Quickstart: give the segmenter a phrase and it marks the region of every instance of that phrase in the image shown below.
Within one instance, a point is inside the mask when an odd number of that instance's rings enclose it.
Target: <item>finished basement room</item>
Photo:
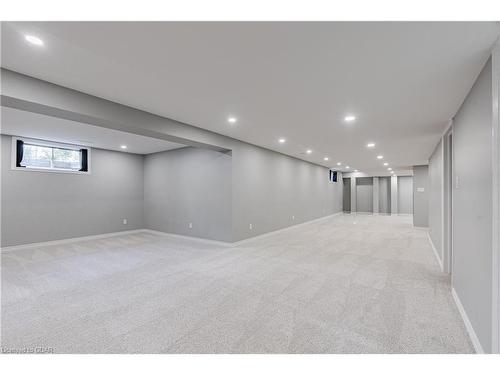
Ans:
[[[92,354],[391,354],[449,354],[500,353],[499,145],[500,25],[495,22],[63,22],[2,21],[1,29],[1,353]]]

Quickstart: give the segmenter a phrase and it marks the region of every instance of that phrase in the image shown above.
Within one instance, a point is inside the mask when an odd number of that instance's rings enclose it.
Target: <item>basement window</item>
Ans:
[[[17,138],[13,137],[12,149],[13,153],[12,159],[14,162],[13,168],[17,170],[28,170],[70,173],[89,173],[89,163],[90,149],[82,146],[57,143],[39,140],[25,139]]]

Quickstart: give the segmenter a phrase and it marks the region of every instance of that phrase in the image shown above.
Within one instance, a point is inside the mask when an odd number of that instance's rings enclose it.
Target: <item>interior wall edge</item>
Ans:
[[[444,272],[443,267],[443,263],[439,256],[438,252],[435,246],[429,233],[430,232],[427,232],[427,236],[432,248],[433,252],[438,264],[441,271],[442,272]]]
[[[492,110],[493,114],[492,119],[492,180],[493,184],[492,189],[492,201],[493,205],[492,216],[492,243],[493,247],[492,252],[492,310],[492,328],[493,332],[492,339],[492,352],[500,355],[500,229],[500,132],[500,38],[492,48]]]
[[[451,292],[455,303],[465,325],[468,334],[475,349],[477,354],[483,354],[485,353],[483,349],[479,339],[467,314],[457,293],[453,286]]]

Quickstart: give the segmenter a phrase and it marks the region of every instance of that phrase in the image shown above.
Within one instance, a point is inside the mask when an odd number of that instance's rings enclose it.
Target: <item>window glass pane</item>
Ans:
[[[70,170],[79,170],[81,167],[81,154],[80,150],[65,149],[53,147],[28,144],[24,144],[23,149],[23,157],[21,162],[21,166],[35,168],[63,169]]]
[[[81,168],[81,163],[80,159],[81,153],[79,150],[71,150],[67,149],[53,148],[53,168],[74,169],[76,170]]]
[[[23,166],[29,167],[50,168],[52,167],[51,158],[52,160],[52,149],[49,147],[39,146],[26,144],[24,145],[23,158],[21,164]]]

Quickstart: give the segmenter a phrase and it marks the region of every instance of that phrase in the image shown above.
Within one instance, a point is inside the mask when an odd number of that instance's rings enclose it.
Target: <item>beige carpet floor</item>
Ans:
[[[450,292],[449,277],[440,272],[424,230],[412,228],[410,217],[355,215],[341,215],[286,230],[229,247],[147,233],[132,234],[109,238],[6,252],[2,254],[1,338],[3,350],[41,347],[50,348],[56,353],[472,353],[472,347]]]

